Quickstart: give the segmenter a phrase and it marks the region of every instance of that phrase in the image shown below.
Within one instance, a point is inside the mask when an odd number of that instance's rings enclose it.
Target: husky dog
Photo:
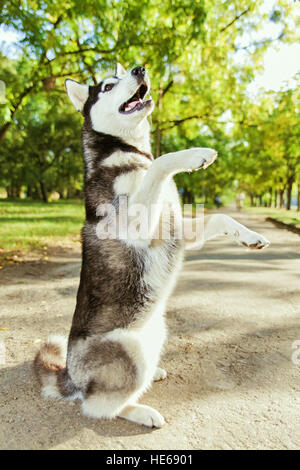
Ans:
[[[208,148],[194,148],[164,155],[154,160],[151,154],[149,124],[147,119],[154,107],[152,99],[146,97],[150,89],[150,82],[144,67],[138,66],[127,72],[119,64],[114,75],[105,79],[95,86],[80,84],[70,79],[66,80],[66,87],[70,100],[84,118],[82,135],[85,171],[84,186],[86,218],[82,233],[82,267],[76,307],[68,340],[58,335],[51,335],[35,357],[35,369],[42,386],[42,394],[47,397],[82,400],[82,411],[87,417],[108,418],[120,417],[150,427],[162,427],[164,419],[159,412],[148,406],[136,403],[153,382],[166,378],[166,371],[158,367],[160,357],[166,334],[164,314],[167,300],[171,292],[181,265],[185,247],[198,246],[200,239],[186,240],[172,236],[168,239],[153,236],[161,222],[164,206],[172,204],[172,222],[173,231],[184,223],[192,226],[196,219],[183,220],[178,194],[172,175],[180,172],[204,169],[214,161],[217,155],[216,151]],[[97,226],[105,216],[98,208],[110,204],[118,210],[120,196],[126,196],[128,219],[132,207],[137,203],[148,210],[147,233],[133,238],[100,238],[97,233]],[[220,214],[206,217],[201,242],[225,233],[239,243],[255,249],[263,248],[269,243],[263,236],[249,230],[228,216]]]

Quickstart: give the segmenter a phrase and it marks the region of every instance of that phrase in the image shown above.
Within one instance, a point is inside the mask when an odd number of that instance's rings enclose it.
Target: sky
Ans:
[[[255,94],[256,90],[260,88],[267,90],[271,90],[278,91],[282,88],[288,88],[293,87],[293,77],[297,72],[300,73],[300,43],[291,45],[285,44],[281,44],[277,50],[272,47],[265,53],[264,60],[264,71],[261,73],[256,75],[255,79],[248,87],[248,92]]]
[[[260,89],[279,91],[281,89],[292,88],[294,84],[293,78],[296,73],[300,73],[300,40],[298,43],[288,44],[277,41],[272,42],[264,55],[264,68],[263,72],[257,74],[254,81],[248,86],[248,93],[255,95],[256,91]],[[282,30],[282,24],[278,23],[267,22],[264,27],[262,33],[254,40],[260,40],[269,37],[275,38],[278,37]],[[277,4],[276,0],[265,0],[262,6],[260,7],[260,11],[269,15]]]
[[[263,41],[269,38],[276,39],[270,43],[263,59],[263,70],[257,73],[255,78],[247,88],[250,95],[256,96],[260,89],[276,91],[283,89],[292,88],[294,84],[293,78],[295,74],[300,72],[300,42],[291,44],[284,43],[276,40],[282,32],[282,26],[281,22],[276,23],[266,20],[262,26],[261,30],[251,34],[244,33],[238,42],[241,48],[257,42]],[[263,14],[270,16],[277,4],[276,0],[264,0],[259,10]],[[251,48],[247,50],[240,50],[236,55],[236,61],[247,61],[251,52]],[[290,27],[294,27],[293,19],[291,19]]]

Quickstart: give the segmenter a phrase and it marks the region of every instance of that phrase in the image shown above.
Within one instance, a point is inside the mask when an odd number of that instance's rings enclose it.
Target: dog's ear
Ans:
[[[65,86],[69,97],[76,110],[82,112],[84,105],[88,98],[89,92],[89,86],[87,85],[83,85],[73,80],[69,79],[65,80]]]
[[[117,63],[115,69],[115,76],[118,77],[119,77],[126,74],[127,73],[123,66],[119,63]]]

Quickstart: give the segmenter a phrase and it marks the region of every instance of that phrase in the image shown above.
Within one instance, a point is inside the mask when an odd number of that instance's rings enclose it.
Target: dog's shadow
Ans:
[[[34,374],[32,362],[28,362],[14,367],[1,367],[0,372],[1,393],[3,406],[0,411],[2,443],[2,449],[47,449],[64,444],[85,429],[93,432],[99,436],[99,450],[102,443],[101,436],[103,436],[103,450],[108,438],[113,437],[132,436],[151,433],[152,429],[117,418],[113,420],[97,420],[83,416],[81,410],[80,401],[71,402],[62,400],[45,399],[40,396],[40,387]]]

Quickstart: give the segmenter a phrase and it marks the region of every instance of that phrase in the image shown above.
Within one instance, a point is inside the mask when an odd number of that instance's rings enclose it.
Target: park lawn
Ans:
[[[0,199],[0,253],[2,260],[16,252],[22,254],[47,248],[59,241],[80,240],[80,232],[84,219],[84,210],[83,201],[77,200],[71,200],[46,203],[39,201],[15,200],[8,200]]]
[[[262,207],[247,207],[246,209],[248,212],[253,213],[262,214],[275,219],[279,221],[284,223],[293,225],[300,228],[300,212],[295,210],[296,209],[289,210],[289,211],[285,209],[278,209]]]

